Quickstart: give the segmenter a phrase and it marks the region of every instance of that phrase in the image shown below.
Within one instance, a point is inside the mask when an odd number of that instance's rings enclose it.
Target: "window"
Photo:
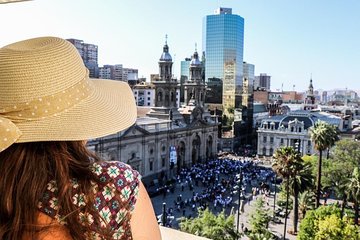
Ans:
[[[270,137],[270,143],[273,144],[274,140],[274,138],[272,137]]]
[[[150,106],[150,103],[148,101],[147,105]]]
[[[150,101],[150,97],[148,97],[147,100]]]
[[[266,155],[266,148],[264,146],[263,151],[263,155]]]
[[[152,93],[149,91],[146,93],[149,95]]]
[[[166,149],[165,145],[162,146],[162,151],[164,152]]]
[[[280,141],[281,146],[284,142],[284,139],[282,137],[280,140]]]
[[[270,156],[274,155],[273,154],[273,149],[271,147],[270,149],[269,153],[270,151]]]
[[[152,171],[153,171],[153,161],[150,161],[149,164],[149,170]]]
[[[162,157],[162,167],[165,167],[165,157]]]
[[[265,135],[263,138],[263,142],[266,143],[267,139],[267,137]]]

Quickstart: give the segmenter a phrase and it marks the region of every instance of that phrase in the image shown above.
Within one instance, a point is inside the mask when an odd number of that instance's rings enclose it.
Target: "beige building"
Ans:
[[[197,53],[192,56],[195,58],[191,66],[194,78],[190,79],[187,83],[191,89],[191,95],[187,105],[178,108],[177,99],[175,95],[178,88],[178,84],[177,80],[172,78],[172,59],[166,42],[159,63],[160,74],[152,82],[155,92],[155,106],[149,107],[138,107],[138,117],[136,123],[128,129],[115,134],[88,142],[88,146],[94,150],[106,160],[120,160],[130,165],[135,169],[139,171],[145,182],[156,179],[170,178],[176,174],[176,171],[185,166],[190,166],[197,163],[206,161],[210,158],[215,157],[217,152],[218,130],[218,124],[215,116],[211,116],[204,105],[204,96],[200,95],[204,92],[205,85],[202,79],[198,78],[202,69],[198,64]]]

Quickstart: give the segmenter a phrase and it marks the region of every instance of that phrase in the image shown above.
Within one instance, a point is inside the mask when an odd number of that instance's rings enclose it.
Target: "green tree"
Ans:
[[[287,219],[288,208],[290,189],[290,179],[294,178],[298,172],[299,169],[301,169],[302,160],[298,152],[292,147],[291,147],[285,146],[287,147],[282,147],[277,149],[274,154],[274,161],[272,167],[275,172],[285,181],[286,187],[286,198],[285,215],[284,232],[284,236],[286,235]]]
[[[279,193],[277,195],[276,201],[276,205],[280,207],[281,211],[283,211],[285,212],[286,203],[287,199],[286,184],[286,182],[284,181],[280,184],[279,189]],[[288,200],[288,208],[291,209],[293,208],[293,200],[294,199],[290,198]],[[288,210],[288,212],[287,215],[289,212]]]
[[[351,177],[349,180],[348,189],[348,193],[350,198],[354,203],[354,210],[355,214],[354,219],[355,224],[358,224],[359,212],[359,208],[360,190],[360,176],[359,167],[355,167],[355,168]]]
[[[262,197],[260,197],[256,200],[255,204],[255,208],[254,211],[250,216],[251,232],[248,237],[252,240],[262,239],[263,240],[268,240],[273,239],[273,235],[268,231],[268,227],[269,223],[271,220],[271,214],[269,209],[265,209],[265,203]]]
[[[318,225],[319,229],[317,233],[315,235],[315,240],[329,240],[327,239],[336,240],[358,240],[360,237],[360,229],[349,221],[349,219],[345,219],[343,220],[339,217],[333,214],[331,215],[326,217],[322,220],[319,221]]]
[[[308,211],[300,226],[300,230],[298,236],[298,240],[341,240],[345,239],[350,240],[358,240],[360,236],[360,228],[352,223],[349,218],[345,217],[341,218],[341,211],[338,207],[334,206],[322,206],[316,209]]]
[[[311,139],[314,143],[315,147],[315,149],[319,151],[319,155],[317,173],[316,197],[316,207],[319,207],[320,203],[321,185],[321,181],[322,159],[322,154],[324,150],[333,146],[338,139],[338,136],[336,128],[334,125],[331,125],[323,121],[318,120],[313,127],[310,128]]]
[[[294,164],[293,168],[293,172],[290,178],[289,177],[290,192],[294,199],[293,210],[294,212],[293,217],[293,221],[294,230],[295,234],[297,231],[299,212],[299,194],[311,188],[313,185],[312,167],[310,163],[304,163],[304,161],[299,157]]]
[[[301,217],[302,219],[305,218],[307,210],[313,210],[315,207],[316,196],[314,192],[309,190],[308,190],[301,193],[300,192],[299,199],[299,212],[301,213]]]
[[[215,240],[232,240],[241,237],[241,234],[237,233],[234,227],[234,216],[232,215],[226,217],[224,211],[217,215],[215,215],[207,209],[203,210],[199,209],[199,213],[197,217],[189,219],[185,218],[181,218],[179,223],[181,231],[187,232],[195,235],[204,237],[209,238]]]
[[[322,180],[322,185],[329,188],[333,189],[335,194],[337,198],[342,200],[342,217],[344,212],[348,198],[348,180],[350,179],[353,172],[354,168],[360,165],[360,142],[344,139],[336,142],[333,153],[332,159],[323,161],[325,162],[324,167],[324,174]]]

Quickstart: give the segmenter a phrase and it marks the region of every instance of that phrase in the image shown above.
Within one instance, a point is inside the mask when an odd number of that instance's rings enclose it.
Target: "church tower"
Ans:
[[[195,122],[199,120],[206,120],[204,119],[210,120],[210,115],[205,106],[205,101],[206,87],[203,76],[203,63],[199,60],[199,56],[195,46],[195,51],[191,59],[189,67],[189,78],[184,84],[184,104],[180,110],[184,117],[186,122],[189,123]]]
[[[177,91],[179,87],[177,80],[173,78],[172,71],[172,67],[173,63],[172,58],[169,52],[169,47],[167,43],[167,35],[163,49],[163,51],[158,62],[159,66],[159,77],[152,82],[155,87],[155,105],[147,115],[147,116],[152,117],[163,119],[178,120],[182,120],[182,117],[178,111],[177,96]]]
[[[306,96],[305,100],[304,101],[304,110],[311,110],[315,108],[315,99],[313,83],[312,79],[311,77],[310,82]]]
[[[189,73],[190,73],[189,80],[188,80],[184,83],[185,93],[184,95],[185,105],[190,105],[200,107],[204,107],[206,88],[205,84],[202,77],[202,64],[200,60],[197,52],[195,48],[195,51],[190,62]]]

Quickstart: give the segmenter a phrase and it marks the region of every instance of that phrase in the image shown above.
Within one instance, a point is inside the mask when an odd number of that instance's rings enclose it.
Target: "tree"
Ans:
[[[358,226],[359,211],[359,207],[360,191],[360,176],[359,167],[355,167],[355,168],[351,177],[349,180],[348,189],[347,187],[349,196],[353,201],[354,203],[354,210],[355,214],[354,221]]]
[[[343,239],[352,240],[358,240],[360,236],[360,228],[351,223],[351,221],[347,218],[343,220],[339,217],[333,214],[331,215],[326,217],[322,220],[319,221],[318,226],[319,230],[318,231],[315,235],[315,240],[329,240],[327,239],[336,240],[345,240]]]
[[[263,199],[264,198],[259,197],[256,201],[255,203],[255,207],[254,212],[250,215],[251,232],[248,237],[252,240],[260,239],[264,240],[268,240],[273,239],[273,235],[268,231],[268,227],[269,223],[271,220],[271,214],[269,209],[265,209],[265,203]]]
[[[347,201],[348,201],[348,180],[351,178],[354,168],[360,165],[360,142],[344,139],[336,142],[333,153],[332,159],[324,161],[323,167],[324,173],[322,180],[322,185],[333,189],[335,194],[337,198],[342,200],[341,212],[343,216]]]
[[[316,207],[319,207],[320,203],[321,185],[321,181],[322,159],[322,155],[323,151],[332,146],[333,146],[338,139],[338,136],[336,128],[334,125],[331,125],[323,121],[318,120],[314,125],[314,126],[310,128],[311,139],[314,143],[315,145],[315,149],[319,151],[319,155],[317,173],[316,197]]]
[[[290,190],[291,195],[294,197],[294,202],[293,209],[294,211],[293,220],[294,231],[296,234],[297,230],[299,211],[299,194],[309,189],[313,186],[313,177],[311,171],[312,171],[312,167],[310,163],[304,163],[304,161],[300,158],[298,159],[297,160],[297,164],[294,164],[294,168],[292,176],[289,178]]]
[[[226,217],[224,211],[217,215],[215,215],[207,209],[203,210],[199,209],[199,213],[197,217],[189,219],[185,218],[181,218],[179,225],[180,225],[180,230],[186,232],[199,236],[205,237],[216,240],[232,240],[241,237],[241,234],[237,233],[237,232],[234,228],[234,216],[232,215]]]
[[[341,240],[345,239],[350,240],[356,240],[360,238],[360,230],[359,226],[354,225],[347,217],[341,217],[341,211],[338,207],[334,206],[322,206],[316,209],[308,211],[300,226],[300,230],[298,236],[298,240],[325,240],[329,239],[334,240]]]
[[[313,210],[315,207],[316,196],[314,192],[308,190],[301,193],[300,192],[299,199],[299,211],[301,214],[301,218],[304,219],[308,210]]]
[[[285,181],[286,187],[286,203],[285,212],[284,235],[284,239],[286,234],[287,220],[288,207],[290,190],[289,191],[290,183],[290,179],[296,176],[296,175],[301,167],[302,161],[298,152],[292,147],[285,146],[287,147],[282,147],[277,149],[274,154],[274,161],[272,167],[275,172]]]

